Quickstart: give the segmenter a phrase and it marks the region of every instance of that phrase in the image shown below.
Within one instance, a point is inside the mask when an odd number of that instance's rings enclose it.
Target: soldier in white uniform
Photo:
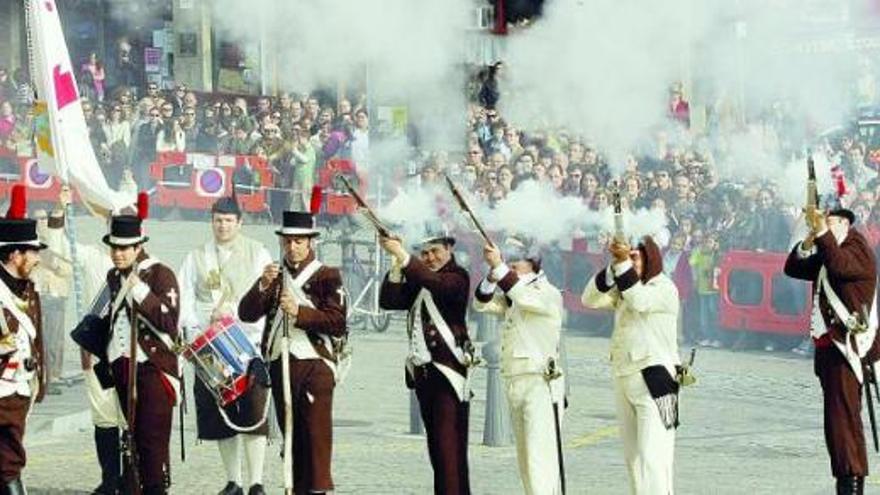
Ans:
[[[625,242],[613,241],[609,249],[613,259],[612,265],[601,271],[589,281],[582,296],[582,302],[586,307],[614,309],[615,317],[610,352],[624,454],[632,495],[671,495],[673,491],[673,468],[675,433],[678,423],[678,369],[680,365],[677,343],[677,327],[679,300],[676,286],[662,271],[662,256],[655,242],[646,235],[634,250]]]
[[[484,257],[491,270],[477,288],[474,306],[476,311],[502,314],[504,318],[501,340],[501,373],[505,379],[506,391],[517,447],[517,456],[521,478],[526,495],[554,495],[562,493],[563,471],[561,461],[561,418],[564,406],[564,381],[558,364],[563,311],[562,293],[549,282],[541,267],[541,257],[535,249],[530,250],[520,241],[511,239],[506,244],[505,263],[499,249],[491,244],[484,247]]]
[[[272,262],[271,255],[262,244],[241,234],[242,213],[234,196],[218,200],[212,207],[212,225],[213,239],[188,254],[178,272],[181,292],[181,325],[189,342],[220,318],[230,315],[237,319],[239,301],[261,275],[264,267]],[[265,405],[269,399],[266,389],[255,383],[244,395],[224,409],[228,417],[236,426],[248,429],[262,422],[258,428],[241,434],[227,425],[220,415],[217,403],[202,381],[196,377],[194,388],[196,406],[198,435],[201,440],[217,440],[220,453],[228,481],[220,495],[242,495],[244,486],[249,486],[248,495],[259,495],[264,493],[262,482],[268,424],[264,417]],[[239,323],[252,343],[259,346],[263,328],[263,320],[252,323]],[[248,468],[249,477],[247,485],[242,484],[242,451]]]

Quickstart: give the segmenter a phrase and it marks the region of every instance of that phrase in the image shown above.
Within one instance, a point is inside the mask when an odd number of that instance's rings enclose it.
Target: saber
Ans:
[[[458,187],[451,179],[448,175],[444,174],[446,182],[453,196],[460,207],[469,218],[485,242],[489,245],[493,246],[495,245],[491,240],[487,233],[469,205]]]
[[[560,486],[562,495],[565,495],[566,491],[565,473],[563,451],[561,425],[560,420],[559,405],[559,401],[553,401],[552,405],[554,417],[554,424],[556,436],[556,441],[558,464],[560,479]],[[545,375],[551,396],[551,400],[553,400],[553,391],[550,382],[562,376],[561,372],[557,367],[555,359],[550,358]]]
[[[876,452],[880,452],[880,442],[878,442],[878,436],[873,399],[870,391],[872,384],[876,391],[877,383],[873,365],[864,367],[865,375],[865,395],[867,403],[873,443]]]
[[[348,178],[341,174],[338,174],[337,177],[342,183],[347,192],[352,196],[358,206],[359,211],[373,226],[377,230],[381,237],[390,238],[396,237],[392,232],[378,217],[373,210],[361,195],[357,191],[351,183]]]

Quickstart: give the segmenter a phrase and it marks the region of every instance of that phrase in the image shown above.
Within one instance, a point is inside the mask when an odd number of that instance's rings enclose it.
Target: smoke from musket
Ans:
[[[556,0],[547,5],[544,16],[529,29],[511,34],[504,83],[508,90],[501,102],[503,113],[522,126],[534,128],[537,121],[563,125],[597,143],[606,152],[613,174],[620,175],[625,155],[651,137],[652,131],[668,126],[665,107],[671,82],[691,80],[684,95],[690,100],[693,125],[745,136],[731,140],[730,150],[742,158],[755,155],[753,130],[741,128],[743,114],[749,121],[772,120],[776,116],[760,112],[775,105],[790,114],[790,121],[781,124],[797,138],[842,122],[851,106],[856,80],[871,69],[867,61],[856,58],[853,46],[859,24],[870,18],[852,2],[816,1],[811,2],[743,0],[738,2],[675,0],[660,2],[639,2],[611,0]],[[769,152],[759,158],[724,169],[721,177],[737,179],[760,177],[782,183],[788,178],[785,165],[788,159]],[[706,114],[706,105],[713,106],[716,114]]]
[[[483,226],[492,234],[525,236],[536,241],[541,245],[558,245],[567,250],[573,237],[587,236],[594,237],[599,231],[610,232],[614,229],[610,208],[600,212],[590,210],[579,197],[562,197],[552,190],[549,185],[527,180],[492,207],[463,191],[470,206]],[[442,221],[447,227],[461,231],[475,231],[474,226],[443,187],[425,187],[411,186],[400,189],[392,200],[383,206],[378,213],[381,219],[388,222],[408,241],[416,241],[424,236],[424,228],[427,223]],[[640,209],[634,212],[626,211],[624,215],[627,236],[634,238],[649,235],[655,236],[665,231],[666,217],[661,211]],[[497,243],[504,239],[492,239]]]
[[[384,106],[407,106],[408,122],[416,126],[422,146],[441,148],[460,143],[463,133],[461,116],[465,108],[461,66],[467,17],[473,6],[469,0],[445,0],[441,2],[414,2],[407,0],[304,0],[293,2],[282,0],[254,0],[247,2],[216,0],[213,4],[215,25],[220,35],[267,48],[270,66],[278,67],[278,89],[304,93],[320,88],[336,89],[344,85],[350,92],[365,85],[365,96],[371,110]],[[373,164],[379,163],[383,173],[406,158],[404,150],[394,148],[394,152],[369,161]],[[372,126],[376,126],[376,115],[371,115]]]

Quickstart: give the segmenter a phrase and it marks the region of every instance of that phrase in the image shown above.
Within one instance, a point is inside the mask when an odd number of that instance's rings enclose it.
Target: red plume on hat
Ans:
[[[149,214],[149,197],[148,193],[144,192],[139,192],[137,199],[137,216],[142,220],[148,219]]]
[[[315,185],[312,189],[311,197],[310,202],[310,206],[309,210],[312,215],[317,215],[320,211],[323,199],[323,191],[320,185]]]
[[[27,210],[27,191],[25,186],[21,184],[17,184],[12,187],[10,205],[6,215],[6,219],[22,219],[26,218]]]

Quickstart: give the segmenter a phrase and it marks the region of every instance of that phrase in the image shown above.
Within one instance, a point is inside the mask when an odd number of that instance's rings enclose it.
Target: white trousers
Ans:
[[[662,422],[657,405],[648,390],[641,373],[635,373],[628,376],[614,378],[618,416],[625,459],[632,495],[673,495],[673,469],[675,429],[666,429]]]
[[[93,425],[103,428],[125,427],[126,421],[122,413],[118,399],[114,388],[107,389],[103,389],[93,370],[90,368],[83,371],[86,383]]]
[[[528,374],[506,378],[506,392],[517,449],[517,456],[520,475],[526,495],[561,495],[560,474],[557,452],[556,427],[550,389],[544,377],[539,374]],[[559,404],[560,424],[562,420],[563,406]]]

